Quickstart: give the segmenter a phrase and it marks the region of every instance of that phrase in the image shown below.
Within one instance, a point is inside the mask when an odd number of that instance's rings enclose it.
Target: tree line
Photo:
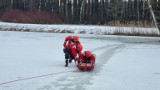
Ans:
[[[0,12],[1,16],[7,9],[16,9],[21,10],[27,12],[25,11],[39,12],[44,11],[52,14],[56,14],[59,18],[61,18],[63,22],[61,23],[80,24],[107,24],[111,25],[122,24],[126,25],[127,24],[133,24],[138,25],[151,24],[153,20],[150,11],[148,4],[148,0],[0,0]],[[160,0],[151,0],[151,4],[155,5],[155,4],[159,5],[160,1]],[[158,8],[155,6],[153,6],[153,9]]]

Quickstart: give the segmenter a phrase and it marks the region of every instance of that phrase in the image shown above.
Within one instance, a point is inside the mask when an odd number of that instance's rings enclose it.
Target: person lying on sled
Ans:
[[[77,36],[68,36],[65,38],[64,45],[63,43],[64,49],[63,50],[65,54],[65,64],[66,62],[65,67],[69,66],[68,65],[68,60],[69,58],[69,63],[71,63],[74,58],[75,60],[75,57],[78,58],[78,54],[77,56],[78,51],[78,47],[80,47],[81,46],[83,48],[81,44],[79,40],[79,37]]]
[[[86,63],[90,63],[95,62],[96,56],[95,58],[95,54],[92,54],[91,51],[87,50],[88,51],[84,51],[84,52],[80,54],[78,62],[78,64]]]

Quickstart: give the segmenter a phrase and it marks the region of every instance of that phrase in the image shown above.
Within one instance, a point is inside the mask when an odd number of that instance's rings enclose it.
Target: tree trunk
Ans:
[[[23,10],[27,9],[26,8],[26,0],[23,0]]]
[[[81,6],[80,9],[80,21],[81,23],[84,15],[85,2],[85,0],[82,0]]]
[[[11,8],[13,8],[13,0],[11,0]]]
[[[42,5],[41,0],[39,0],[39,4],[38,11],[41,11],[41,3]]]
[[[150,9],[151,15],[152,13],[152,17],[154,21],[154,23],[157,29],[158,28],[159,29],[159,33],[160,33],[160,29],[156,20],[154,12],[151,5],[150,0],[148,0],[148,5]]]

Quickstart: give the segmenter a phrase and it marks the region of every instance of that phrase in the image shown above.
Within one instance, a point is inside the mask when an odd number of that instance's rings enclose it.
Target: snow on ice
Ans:
[[[98,90],[96,89],[103,90],[159,90],[160,76],[160,54],[160,37],[141,37],[125,36],[103,35],[85,34],[71,33],[73,34],[61,33],[50,33],[28,32],[2,31],[0,31],[0,90]],[[64,67],[65,61],[64,62],[63,44],[64,38],[68,35],[80,35],[80,40],[84,47],[83,51],[84,50],[90,50],[95,53],[97,57],[95,69],[89,72],[85,72],[79,71],[76,67],[74,63],[69,64],[69,67]],[[32,28],[38,26],[31,25]],[[15,25],[14,23],[10,25]],[[85,29],[89,31],[88,28]]]

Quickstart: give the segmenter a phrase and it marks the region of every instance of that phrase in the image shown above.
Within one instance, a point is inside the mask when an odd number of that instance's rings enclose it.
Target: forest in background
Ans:
[[[0,20],[3,21],[7,22],[26,23],[30,23],[51,24],[89,24],[108,25],[130,25],[141,26],[150,27],[154,25],[153,18],[148,4],[148,0],[0,0]],[[153,10],[159,10],[160,2],[160,0],[151,0],[151,3]]]

